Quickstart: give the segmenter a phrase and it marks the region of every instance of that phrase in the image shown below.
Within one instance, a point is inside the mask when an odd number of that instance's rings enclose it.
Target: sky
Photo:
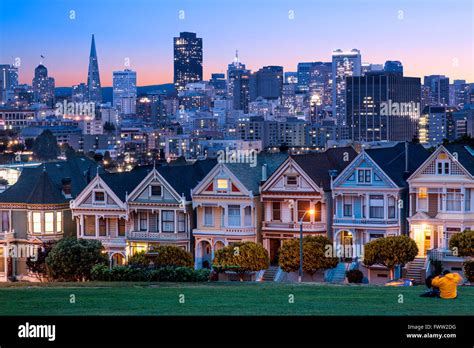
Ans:
[[[184,31],[196,32],[203,40],[204,79],[208,79],[211,73],[225,72],[237,49],[240,59],[249,69],[256,70],[265,65],[283,65],[285,71],[296,71],[297,62],[312,61],[331,61],[331,51],[339,48],[345,50],[360,49],[363,62],[380,64],[388,60],[402,60],[405,75],[422,77],[431,74],[444,74],[453,79],[463,79],[474,83],[474,1],[470,0],[0,0],[0,64],[19,62],[20,83],[31,83],[34,70],[41,60],[56,81],[56,86],[69,86],[86,81],[91,35],[95,34],[102,86],[111,86],[113,71],[125,69],[125,62],[130,61],[130,68],[137,71],[137,85],[149,85],[173,82],[173,37]]]

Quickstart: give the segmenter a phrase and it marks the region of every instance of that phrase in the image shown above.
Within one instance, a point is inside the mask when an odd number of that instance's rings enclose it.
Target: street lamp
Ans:
[[[303,220],[307,213],[311,216],[313,216],[315,212],[314,208],[309,210],[305,211],[299,222],[300,228],[300,256],[299,275],[299,283],[303,282],[302,281],[303,269]]]

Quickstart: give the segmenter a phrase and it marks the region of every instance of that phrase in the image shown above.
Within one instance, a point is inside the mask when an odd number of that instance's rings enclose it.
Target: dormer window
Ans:
[[[450,164],[449,160],[438,160],[437,163],[437,174],[440,175],[449,175],[450,171]]]
[[[369,184],[372,182],[372,170],[370,169],[358,169],[357,172],[358,174],[357,179],[358,183]]]
[[[229,187],[229,183],[227,179],[217,179],[217,191],[220,192],[227,192],[227,191]]]
[[[156,197],[161,197],[162,195],[162,189],[161,185],[151,185],[150,188],[150,195]]]
[[[105,203],[105,192],[103,191],[94,191],[94,203]]]
[[[286,186],[297,186],[297,176],[295,175],[287,175],[286,178]]]

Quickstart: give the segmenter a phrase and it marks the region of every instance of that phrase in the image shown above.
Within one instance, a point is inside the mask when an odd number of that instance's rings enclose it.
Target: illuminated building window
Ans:
[[[34,212],[32,215],[33,223],[32,227],[33,229],[33,233],[41,233],[41,213],[39,212]]]

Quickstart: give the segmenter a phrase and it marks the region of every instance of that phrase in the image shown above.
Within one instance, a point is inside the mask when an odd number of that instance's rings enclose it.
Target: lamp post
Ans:
[[[308,214],[311,216],[315,215],[314,214],[314,209],[310,209],[310,210],[305,211],[299,222],[300,228],[300,256],[299,275],[298,280],[300,284],[302,282],[303,268],[303,223],[304,217]]]

